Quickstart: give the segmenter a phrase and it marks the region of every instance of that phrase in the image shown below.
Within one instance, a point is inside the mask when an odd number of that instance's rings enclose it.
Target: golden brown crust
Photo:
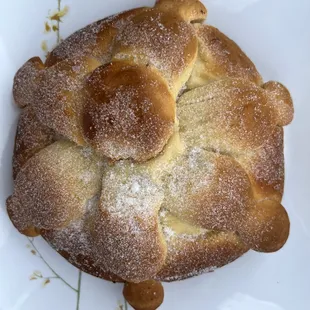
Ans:
[[[14,192],[7,207],[10,211],[12,223],[21,231],[31,227],[39,229],[54,229],[67,226],[70,222],[81,217],[84,211],[86,201],[98,192],[100,188],[100,165],[98,165],[98,159],[93,155],[85,155],[83,149],[77,147],[70,142],[58,141],[37,153],[28,161],[16,177]]]
[[[157,0],[155,6],[156,7],[163,11],[173,12],[181,16],[181,18],[188,22],[202,22],[206,19],[207,15],[207,10],[205,6],[199,1],[195,0]]]
[[[53,246],[56,251],[72,264],[84,272],[92,275],[96,277],[104,279],[108,281],[115,282],[125,282],[121,278],[110,272],[98,264],[97,264],[91,251],[85,251],[82,244],[76,244],[76,240],[78,239],[78,235],[80,232],[76,228],[73,230],[64,230],[61,232],[58,230],[41,230],[40,233],[45,240],[51,245]],[[59,238],[63,238],[60,242]],[[71,242],[75,243],[70,245]]]
[[[163,76],[167,81],[172,93],[176,98],[178,93],[185,84],[190,75],[196,59],[198,50],[198,42],[192,25],[183,20],[180,16],[169,11],[165,12],[155,8],[146,11],[134,17],[126,26],[123,31],[118,34],[115,39],[113,55],[113,60],[121,60],[125,59],[135,64],[155,67]]]
[[[84,89],[85,77],[101,64],[93,58],[81,57],[83,58],[67,59],[43,71],[40,77],[39,85],[35,91],[35,99],[32,106],[39,121],[55,131],[57,133],[83,146],[84,142],[82,132],[82,126],[81,117],[83,105],[85,98]]]
[[[193,199],[193,208],[180,208],[175,206],[184,206],[189,204],[177,200],[172,211],[193,224],[212,229],[228,231],[237,231],[245,243],[251,248],[269,252],[278,250],[286,241],[289,228],[289,221],[284,208],[275,201],[273,202],[274,208],[267,212],[260,203],[258,178],[262,178],[257,172],[255,164],[266,164],[264,178],[262,182],[264,187],[269,183],[278,187],[283,187],[281,159],[283,152],[281,141],[277,141],[277,136],[273,136],[277,131],[276,122],[272,108],[268,103],[268,95],[264,90],[252,83],[244,80],[237,79],[217,81],[184,94],[179,101],[180,130],[187,144],[229,155],[238,157],[245,162],[245,170],[234,160],[221,155],[213,164],[212,175],[205,188],[198,192],[194,199],[192,194],[184,195],[187,185],[183,187],[179,184],[180,193],[177,197]],[[191,172],[187,182],[192,183],[197,174]],[[260,239],[262,235],[271,242],[264,242]],[[273,151],[269,159],[266,154],[269,150]],[[273,231],[273,227],[277,227],[278,235]],[[272,184],[272,178],[276,178],[276,184]],[[276,223],[276,216],[282,220]],[[247,165],[246,159],[252,156]],[[264,199],[271,193],[265,193]],[[254,186],[252,190],[250,178]],[[268,170],[273,171],[268,174]]]
[[[244,153],[236,158],[239,163],[240,163],[247,173],[252,185],[253,192],[256,200],[260,200],[266,198],[281,202],[284,188],[284,160],[283,139],[284,137],[283,128],[276,126],[265,143],[260,147],[250,152]]]
[[[83,117],[83,129],[85,137],[88,143],[101,154],[116,160],[130,158],[139,161],[144,161],[156,155],[161,151],[173,132],[175,117],[175,102],[164,79],[152,68],[119,61],[97,68],[87,80],[86,89],[89,95],[87,103],[84,108]]]
[[[192,89],[204,85],[209,81],[227,78],[241,78],[255,83],[259,85],[262,83],[262,79],[255,66],[253,63],[235,42],[230,39],[216,28],[209,25],[204,25],[196,24],[195,27],[199,42],[199,51],[198,58],[195,64],[192,75],[187,83],[188,88]]]
[[[34,99],[34,90],[36,86],[37,80],[39,76],[41,71],[44,69],[44,65],[39,57],[34,57],[29,60],[19,69],[14,78],[13,87],[13,94],[14,100],[17,105],[22,108],[32,104]]]
[[[189,278],[205,272],[211,272],[218,268],[223,266],[233,261],[249,250],[234,233],[216,232],[208,232],[206,233],[195,237],[188,235],[175,235],[167,239],[167,245],[168,249],[166,261],[164,266],[156,276],[157,280],[169,282]]]
[[[125,283],[123,291],[123,294],[125,298],[132,307],[137,310],[154,310],[158,308],[162,303],[164,299],[164,291],[163,287],[161,283],[154,280],[149,280],[139,283]]]
[[[140,282],[154,277],[161,268],[164,263],[166,255],[166,249],[165,240],[159,222],[158,214],[163,198],[163,191],[158,183],[156,184],[147,170],[141,167],[140,171],[135,170],[135,166],[128,162],[122,161],[109,168],[107,166],[102,181],[102,189],[98,214],[94,215],[93,223],[91,229],[94,242],[97,252],[97,258],[99,262],[124,280],[132,282]]]
[[[13,196],[11,196],[7,198],[6,203],[7,211],[8,215],[12,222],[15,228],[22,234],[23,234],[28,237],[36,237],[40,235],[40,230],[35,227],[31,225],[29,225],[27,226],[29,227],[20,229],[18,224],[15,224],[15,221],[18,222],[19,220],[13,220],[16,218],[18,219],[20,215],[15,213],[14,209],[16,209],[15,203],[12,197]]]
[[[233,158],[196,148],[185,154],[186,158],[180,157],[173,170],[166,179],[167,187],[166,202],[163,206],[178,217],[196,226],[214,230],[237,231],[242,217],[244,217],[247,210],[254,207],[254,201],[252,197],[251,186],[247,176],[245,172],[242,168]]]
[[[186,93],[181,97],[178,103],[178,115],[180,122],[180,130],[184,135],[186,142],[193,146],[199,146],[227,154],[237,154],[243,152],[250,151],[259,147],[266,141],[276,124],[275,123],[273,112],[267,104],[268,100],[267,93],[260,87],[249,81],[241,79],[225,79],[211,82],[204,86],[197,88]]]
[[[41,71],[35,84],[24,81],[33,98],[33,108],[39,120],[60,135],[80,145],[85,145],[82,127],[84,127],[86,138],[103,156],[107,156],[114,160],[130,158],[141,161],[154,157],[160,152],[172,134],[175,117],[175,99],[189,77],[197,56],[198,46],[193,26],[184,20],[185,16],[155,7],[155,8],[141,8],[122,13],[90,25],[72,35],[49,54],[45,67]],[[115,100],[135,106],[136,111],[131,107],[131,114],[122,119],[114,115],[121,106],[114,103]],[[120,83],[125,81],[121,76],[131,66],[135,74],[136,81],[122,91]],[[103,90],[95,101],[88,97],[87,89],[93,97],[95,88],[106,83],[110,83],[108,92]],[[116,89],[112,89],[112,84],[108,79],[107,74],[114,74],[115,81],[120,81],[114,85]],[[197,2],[188,6],[184,1],[184,5],[192,12],[201,5]],[[87,76],[93,72],[92,78],[88,79],[88,87],[85,87]],[[28,65],[37,77],[37,70],[32,69],[32,60]],[[149,109],[148,113],[143,113],[142,109]],[[101,66],[112,60],[112,64]],[[113,94],[119,98],[108,98]],[[107,109],[106,113],[101,113],[103,108]],[[120,150],[127,148],[123,155]],[[139,101],[138,105],[129,101]],[[153,33],[146,37],[144,33]],[[140,114],[145,114],[143,121]],[[94,72],[97,67],[101,68]],[[130,150],[131,145],[135,146]]]
[[[46,126],[41,124],[30,107],[26,107],[22,112],[19,119],[17,128],[13,158],[13,177],[15,180],[19,171],[32,156],[44,148],[53,143],[54,139],[54,133],[51,129]]]
[[[261,86],[267,91],[268,95],[268,102],[273,111],[276,122],[278,126],[285,126],[289,124],[293,120],[294,112],[293,102],[291,96],[289,92],[285,86],[278,82],[273,81],[269,81]]]
[[[98,59],[102,63],[106,63],[110,61],[112,54],[113,41],[117,33],[123,29],[128,21],[134,16],[137,15],[148,8],[138,8],[111,16],[91,24],[74,33],[65,40],[60,43],[52,52],[48,54],[45,64],[48,68],[63,60],[87,56],[91,56]]]
[[[276,251],[286,242],[289,225],[289,220],[285,216],[286,212],[283,207],[276,202],[272,204],[275,208],[268,210],[260,201],[255,202],[250,181],[245,171],[235,160],[230,157],[212,153],[199,149],[193,149],[189,154],[185,154],[186,158],[180,157],[174,168],[165,179],[167,190],[163,206],[177,217],[195,226],[218,231],[227,231],[239,233],[242,240],[247,246],[260,251]],[[263,242],[261,238],[269,241]]]
[[[128,232],[128,217],[125,221],[121,216],[102,211],[101,215],[95,223],[96,227],[93,235],[96,248],[97,246],[99,256],[96,257],[100,263],[106,266],[108,270],[127,281],[137,283],[154,277],[161,268],[165,261],[166,255],[166,248],[164,239],[160,231],[157,216],[145,222],[137,216],[129,219],[135,227],[130,227]],[[137,229],[136,233],[133,229]]]
[[[195,0],[159,0],[153,9],[143,8],[126,12],[93,24],[72,35],[49,55],[45,67],[38,58],[30,59],[15,76],[14,93],[17,104],[23,107],[29,105],[23,112],[18,129],[14,161],[16,178],[14,194],[7,200],[8,213],[17,230],[29,236],[41,234],[64,257],[83,271],[108,280],[138,282],[151,279],[170,281],[182,279],[215,269],[232,261],[250,249],[270,253],[281,248],[287,240],[291,223],[281,203],[284,179],[283,164],[283,131],[281,126],[291,122],[294,112],[290,94],[284,86],[276,82],[262,83],[261,77],[253,64],[234,42],[211,26],[192,25],[205,17],[206,11],[202,4]],[[146,288],[145,284],[125,286],[125,294],[137,309],[156,308],[148,294],[161,291]],[[188,80],[188,88],[197,87],[182,95],[180,91]],[[110,157],[112,161],[97,157],[94,152]],[[176,120],[175,99],[181,96],[177,106],[178,116]],[[92,146],[83,149],[75,144]],[[63,136],[77,144],[62,140]],[[54,138],[58,141],[48,146]],[[136,303],[136,296],[143,305]]]
[[[288,239],[290,227],[290,222],[286,211],[280,203],[272,200],[265,199],[257,202],[256,207],[249,211],[247,217],[243,223],[243,230],[238,231],[242,240],[253,249],[257,251],[265,252],[265,253],[277,251],[282,248]]]
[[[222,233],[210,232],[198,236],[192,235],[177,234],[171,237],[166,236],[167,242],[167,257],[164,266],[155,277],[157,280],[169,282],[188,278],[204,272],[212,271],[233,261],[249,249],[241,242],[239,238],[232,233]],[[63,244],[66,239],[68,243],[74,241],[71,233],[67,232],[62,234],[58,231],[51,231],[41,230],[42,236],[65,258],[72,264],[81,270],[94,276],[113,282],[124,282],[121,278],[103,268],[101,264],[95,263],[94,256],[92,252],[85,254],[84,250],[81,252],[81,246],[69,249],[68,245]],[[163,229],[166,230],[170,226],[165,225]],[[61,236],[62,241],[58,241]]]

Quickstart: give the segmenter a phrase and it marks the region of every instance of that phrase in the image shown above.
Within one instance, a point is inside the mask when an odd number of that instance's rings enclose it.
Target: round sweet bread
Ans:
[[[163,295],[149,301],[153,291],[162,293],[162,287],[155,281],[174,281],[194,276],[228,264],[249,250],[272,252],[279,250],[285,243],[289,234],[289,218],[281,203],[284,181],[283,126],[291,123],[294,113],[292,100],[287,89],[277,81],[265,83],[251,61],[235,43],[214,27],[202,24],[207,14],[206,8],[198,0],[158,0],[153,8],[139,8],[98,21],[78,31],[65,40],[50,53],[44,63],[37,57],[30,59],[17,73],[14,80],[13,94],[16,102],[22,109],[17,131],[13,161],[15,191],[7,201],[8,213],[15,227],[26,236],[42,235],[53,248],[81,270],[111,281],[126,282],[125,292],[136,309],[150,309],[162,301]],[[146,293],[141,295],[139,289],[146,289]]]

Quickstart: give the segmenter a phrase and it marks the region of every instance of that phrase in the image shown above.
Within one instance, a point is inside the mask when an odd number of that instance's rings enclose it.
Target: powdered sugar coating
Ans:
[[[40,82],[35,91],[35,99],[32,105],[38,120],[59,134],[81,145],[84,144],[82,132],[81,115],[85,99],[84,86],[84,78],[97,67],[101,64],[92,58],[76,58],[65,60],[52,67],[46,69],[40,76]]]
[[[11,198],[9,207],[12,214],[14,223],[17,228],[22,231],[30,226],[34,226],[40,229],[55,229],[67,226],[69,223],[82,217],[85,211],[85,202],[100,190],[101,170],[97,163],[98,159],[94,154],[89,158],[85,158],[82,153],[80,148],[70,142],[64,141],[58,141],[37,153],[27,162],[17,176],[15,183],[15,191]],[[87,181],[82,177],[87,172],[92,176]]]
[[[185,93],[180,99],[178,103],[178,116],[180,120],[180,132],[184,132],[184,136],[188,143],[220,152],[226,154],[234,155],[252,150],[258,148],[267,140],[275,125],[272,111],[267,105],[267,95],[265,91],[253,83],[240,79],[226,79],[210,82],[206,86],[200,87]],[[196,113],[198,108],[201,113]]]
[[[157,155],[162,149],[171,135],[175,119],[175,99],[188,78],[197,55],[197,42],[193,27],[179,15],[153,8],[141,8],[122,13],[94,23],[80,30],[63,42],[50,53],[41,73],[39,68],[26,69],[39,76],[35,83],[29,83],[25,74],[18,74],[22,79],[16,79],[15,88],[22,93],[25,87],[32,93],[34,110],[39,120],[60,135],[80,145],[89,144],[104,156],[110,157],[114,160],[132,158],[138,161],[144,161]],[[111,98],[108,89],[102,90],[101,95],[107,100],[93,100],[88,92],[90,88],[86,78],[98,67],[104,71],[110,66],[101,66],[111,61],[111,68],[117,68],[117,64],[123,63],[137,67],[137,78],[142,82],[138,85],[133,85],[134,90],[111,89],[120,96]],[[124,71],[116,71],[112,81],[120,80],[121,85],[131,82],[131,77],[124,79]],[[144,120],[142,116],[137,127],[133,118],[137,114],[146,115]],[[124,116],[116,118],[117,106],[119,111],[128,111]],[[94,131],[98,133],[94,142],[88,135]],[[141,107],[148,108],[151,112],[140,111]],[[130,107],[135,106],[139,111],[130,111]],[[135,128],[134,133],[130,133],[126,128]],[[153,72],[153,75],[143,75],[145,71]],[[113,124],[108,124],[114,115]],[[143,86],[143,81],[147,86]],[[25,68],[30,66],[31,62]]]
[[[268,95],[268,102],[270,106],[273,111],[275,120],[278,126],[283,126],[287,125],[292,122],[294,114],[294,108],[292,99],[290,94],[288,90],[285,86],[278,82],[272,81],[265,83],[262,87],[267,91]]]
[[[209,43],[212,55],[218,57],[231,79],[221,80],[182,95],[179,101],[180,130],[159,156],[141,164],[127,160],[110,162],[93,154],[92,149],[98,149],[96,145],[82,149],[68,142],[59,141],[44,149],[28,161],[18,176],[15,192],[8,203],[11,218],[19,230],[35,226],[54,247],[78,267],[100,277],[137,282],[153,278],[169,281],[182,279],[223,265],[235,259],[250,248],[262,251],[273,251],[280,248],[287,238],[289,222],[276,191],[281,193],[283,160],[281,135],[276,132],[276,120],[271,101],[277,101],[278,92],[269,93],[243,77],[254,77],[257,84],[261,77],[242,54],[236,65],[228,55],[235,50]],[[38,101],[34,105],[37,117],[60,134],[79,144],[85,144],[81,121],[85,106],[93,104],[97,93],[84,88],[88,76],[99,66],[113,59],[113,65],[129,62],[145,70],[157,70],[167,89],[175,99],[190,75],[197,55],[197,39],[191,25],[180,19],[180,15],[149,9],[143,9],[94,23],[75,34],[50,54],[45,72],[39,74],[43,86],[35,90],[44,104]],[[100,106],[93,125],[101,130],[99,116],[109,116],[103,120],[112,123],[117,118],[117,127],[124,129],[123,138],[137,122],[136,111],[124,103],[131,101],[139,89],[129,89],[127,93],[113,89],[112,109],[106,111]],[[136,156],[134,141],[121,144],[107,143],[108,155],[116,159]],[[139,100],[143,117],[153,108],[149,100]],[[147,119],[140,129],[147,130],[157,126],[153,119]],[[97,142],[111,136],[111,132],[102,130]],[[155,91],[157,95],[164,101],[162,91]],[[219,78],[215,71],[208,75]],[[145,83],[153,89],[157,84]],[[165,140],[155,154],[164,147]],[[148,141],[155,136],[146,136]],[[24,77],[17,82],[23,84]],[[172,120],[170,129],[175,128]],[[197,64],[204,60],[198,58]]]
[[[163,75],[168,80],[170,85],[173,86],[176,79],[178,79],[192,60],[196,57],[196,38],[193,29],[188,23],[176,16],[165,13],[155,10],[150,10],[130,21],[123,31],[116,36],[115,45],[114,59],[129,59],[135,54],[134,62],[138,63],[140,62],[151,65],[160,70]]]
[[[108,269],[122,278],[130,281],[139,282],[153,277],[161,267],[165,258],[165,244],[159,224],[158,217],[158,212],[165,194],[162,189],[143,168],[139,171],[136,166],[124,161],[118,163],[104,174],[103,179],[100,207],[101,216],[96,221],[94,229],[95,242],[99,252],[98,260],[102,261],[103,264],[108,266]]]
[[[154,277],[166,281],[177,280],[198,274],[203,270],[224,264],[235,259],[248,249],[233,232],[222,233],[220,240],[218,234],[198,227],[202,225],[208,229],[219,229],[230,230],[229,220],[233,222],[246,215],[239,209],[232,212],[228,219],[221,218],[228,210],[221,215],[219,207],[214,205],[210,222],[205,226],[203,216],[194,209],[201,204],[195,199],[204,197],[216,182],[222,182],[227,176],[217,172],[218,168],[217,160],[229,160],[224,156],[179,142],[177,138],[166,149],[172,148],[174,144],[177,150],[164,160],[166,169],[163,169],[161,157],[145,164],[139,164],[128,161],[120,161],[112,165],[104,161],[99,166],[103,167],[103,179],[100,203],[91,204],[84,211],[85,216],[73,222],[67,228],[45,234],[59,251],[70,253],[70,260],[83,267],[77,257],[92,257],[90,272],[114,279],[123,279],[133,281],[141,281]],[[225,189],[224,183],[218,185],[219,197],[230,203],[230,209],[234,204],[238,206],[242,200],[245,203],[244,207],[251,206],[252,197],[245,195],[246,188],[250,186],[246,178],[239,182],[236,172],[232,174],[225,170],[229,175],[229,187]],[[180,233],[180,227],[176,228],[175,224],[164,221],[173,213],[182,224],[185,232]],[[91,148],[82,148],[81,153],[84,159],[92,158]],[[80,174],[78,179],[88,185],[89,170]],[[162,220],[158,219],[158,213],[163,207],[168,211],[160,211]],[[237,196],[239,187],[243,191]],[[223,241],[223,246],[219,246],[219,240]],[[226,208],[225,202],[220,204]],[[245,226],[246,231],[251,226]],[[194,224],[194,230],[190,227]]]
[[[53,143],[54,137],[54,133],[51,129],[39,122],[35,114],[30,107],[26,107],[22,112],[20,116],[17,128],[13,160],[13,178],[15,179],[17,175],[20,170],[31,157],[42,149],[49,145]]]
[[[187,84],[190,89],[205,85],[207,83],[214,80],[218,80],[228,78],[241,78],[245,80],[253,82],[259,85],[262,85],[262,79],[255,66],[253,63],[235,42],[230,39],[216,28],[209,25],[196,24],[195,27],[196,32],[199,42],[199,51],[198,58],[194,67],[193,72]]]
[[[279,127],[275,127],[269,138],[267,140],[261,147],[257,149],[236,158],[247,172],[253,185],[253,189],[257,199],[263,199],[268,197],[277,201],[281,202],[284,188],[284,164],[283,139],[284,137],[283,128]]]
[[[125,62],[117,62],[101,67],[94,71],[87,81],[87,88],[89,96],[89,100],[84,108],[83,118],[84,132],[87,140],[98,152],[116,160],[131,158],[138,161],[143,161],[152,158],[161,151],[172,133],[175,119],[175,103],[173,98],[167,88],[166,83],[158,73],[153,69],[129,64]]]
[[[103,64],[108,62],[111,60],[113,47],[113,43],[115,35],[124,28],[130,19],[134,16],[145,10],[141,8],[117,14],[98,21],[89,25],[74,33],[60,44],[48,55],[46,63],[47,66],[51,66],[63,60],[80,57],[91,56],[96,58]]]
[[[20,107],[24,107],[32,104],[34,97],[34,90],[36,86],[40,72],[44,69],[44,65],[39,57],[34,57],[29,60],[19,69],[14,78],[13,89],[13,96],[16,104]]]
[[[184,236],[176,235],[172,238],[168,240],[167,244],[168,250],[165,264],[160,272],[156,275],[156,279],[169,282],[182,280],[188,278],[202,274],[202,273],[211,272],[225,264],[229,263],[237,258],[248,250],[233,234],[225,233],[210,233],[210,235],[207,234],[196,237],[195,239],[191,238],[184,238]]]

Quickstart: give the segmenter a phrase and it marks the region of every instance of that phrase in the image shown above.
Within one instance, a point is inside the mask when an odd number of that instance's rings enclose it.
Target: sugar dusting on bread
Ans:
[[[34,57],[29,60],[19,69],[14,78],[13,87],[13,95],[15,103],[20,107],[23,108],[29,105],[32,105],[34,98],[34,90],[36,89],[39,77],[44,68],[44,65],[39,57]]]
[[[149,229],[148,223],[153,223],[155,215],[157,218],[158,209],[162,204],[166,190],[172,186],[182,174],[171,166],[166,166],[167,170],[160,170],[160,175],[154,175],[150,172],[154,169],[154,164],[150,167],[146,164],[136,164],[129,161],[122,161],[111,166],[105,163],[101,196],[101,202],[90,206],[96,210],[100,209],[114,226],[113,232],[103,218],[103,229],[111,232],[114,237],[110,239],[102,230],[95,238],[103,238],[99,242],[92,236],[89,240],[89,232],[96,228],[84,224],[80,221],[72,224],[68,229],[53,232],[53,237],[49,236],[51,242],[74,256],[74,252],[97,258],[97,267],[117,274],[126,279],[134,273],[137,274],[142,260],[141,256],[146,256],[154,244],[156,237],[148,240],[145,234],[145,229]],[[179,271],[179,275],[175,273],[176,267],[168,270],[173,276],[162,275],[161,279],[167,281],[185,278],[191,275],[199,274],[200,269],[206,270],[212,268],[221,255],[221,251],[216,256],[216,250],[211,254],[212,266],[206,265],[202,268],[198,263],[199,261],[191,257],[195,248],[201,248],[203,243],[205,247],[209,248],[208,233],[212,232],[189,224],[180,219],[176,218],[169,220],[172,215],[168,210],[160,212],[161,226],[168,248],[168,255],[169,259],[180,257],[186,262],[188,267],[183,266]],[[204,151],[195,148],[189,152],[182,164],[186,167],[196,167],[202,164],[199,154]],[[238,241],[236,248],[231,244],[230,260],[234,258],[236,250],[243,252],[247,249]],[[149,245],[143,248],[139,247],[140,259],[136,258],[132,252],[133,247],[136,253],[138,244]],[[118,262],[123,260],[127,262],[121,273],[117,273]],[[175,174],[175,178],[167,185],[165,174]],[[105,257],[100,249],[101,243],[105,243],[105,251],[111,251]],[[94,213],[89,213],[89,218],[84,222],[93,221],[92,216],[99,217]],[[204,247],[205,256],[204,261],[209,265],[208,254]],[[144,271],[144,275],[154,270],[150,269]],[[153,260],[156,255],[156,251],[153,247]],[[81,243],[88,243],[84,249]],[[228,240],[227,244],[236,243]],[[177,181],[185,183],[185,179]],[[195,192],[196,185],[191,190]],[[80,234],[84,238],[79,239]],[[64,240],[64,246],[60,240]],[[197,186],[201,187],[198,181]],[[180,154],[176,154],[177,159]]]
[[[85,213],[85,202],[96,193],[100,189],[101,173],[101,167],[98,163],[98,158],[93,154],[87,159],[83,154],[80,148],[68,141],[57,141],[36,154],[26,163],[18,174],[15,183],[15,189],[10,207],[12,213],[14,218],[14,223],[17,228],[21,230],[25,229],[29,226],[34,226],[40,229],[57,229],[65,227],[71,222],[80,218]],[[87,180],[83,177],[86,173],[89,175]]]
[[[202,273],[211,272],[220,267],[228,263],[233,261],[241,255],[248,251],[248,249],[233,233],[209,231],[206,231],[196,235],[173,232],[175,233],[167,239],[167,249],[168,249],[166,261],[164,266],[156,276],[156,280],[166,281],[168,282],[181,280],[202,274]]]
[[[36,116],[31,107],[26,107],[22,112],[19,119],[16,136],[14,152],[13,159],[13,178],[15,179],[18,173],[21,169],[31,157],[42,149],[49,145],[53,143],[54,139],[54,133],[51,129],[39,122]]]
[[[123,30],[123,29],[131,18],[145,9],[141,8],[117,14],[98,21],[89,25],[74,33],[61,43],[49,54],[46,62],[47,66],[51,66],[63,60],[71,58],[82,57],[91,55],[99,60],[102,64],[109,62],[112,56],[113,44],[114,38],[117,32]]]
[[[255,83],[258,85],[262,85],[262,79],[254,64],[240,48],[237,44],[222,33],[216,28],[209,25],[194,24],[199,43],[199,50],[198,57],[191,76],[187,84],[190,89],[202,86],[211,81],[229,78],[241,78]]]
[[[78,255],[92,256],[92,239],[88,228],[84,226],[87,225],[87,220],[92,212],[94,212],[98,207],[99,199],[98,195],[96,195],[87,201],[85,205],[85,212],[83,217],[73,222],[64,229],[56,230],[49,232],[48,237],[49,240],[57,250],[61,250],[70,253],[72,260]]]
[[[180,129],[190,144],[206,148],[216,150],[221,153],[236,156],[241,153],[248,152],[254,149],[261,147],[267,139],[275,126],[271,109],[267,105],[267,97],[264,91],[259,87],[253,83],[242,79],[224,79],[222,80],[210,82],[206,85],[187,92],[181,97],[178,103],[178,116],[180,120]],[[197,113],[198,109],[202,113]]]
[[[81,116],[84,99],[84,81],[87,75],[101,64],[93,58],[82,57],[78,58],[67,59],[47,69],[40,75],[39,86],[34,92],[35,96],[32,105],[35,113],[40,122],[51,128],[57,133],[80,145],[84,144],[81,127]]]
[[[115,160],[122,159],[132,158],[139,161],[145,161],[161,151],[172,133],[174,124],[174,102],[172,97],[163,81],[158,79],[158,75],[151,69],[120,62],[115,63],[99,68],[92,74],[88,80],[87,88],[89,92],[89,104],[84,108],[83,121],[83,126],[85,135],[90,144],[102,154]],[[109,75],[114,75],[112,80]]]
[[[123,278],[128,279],[138,273],[141,262],[141,256],[146,256],[154,243],[154,238],[147,240],[144,229],[149,229],[148,225],[156,219],[160,208],[165,207],[166,211],[160,211],[160,225],[163,235],[157,234],[157,238],[164,238],[167,245],[166,263],[163,264],[157,278],[166,281],[171,281],[197,275],[206,270],[213,270],[213,267],[232,261],[248,249],[233,233],[223,234],[223,247],[219,246],[217,237],[213,240],[210,236],[217,233],[200,228],[187,223],[182,218],[176,218],[183,226],[183,233],[172,223],[165,220],[171,216],[169,202],[174,200],[173,195],[177,198],[188,197],[208,187],[210,182],[214,182],[214,163],[205,160],[205,154],[210,153],[198,147],[185,146],[173,154],[163,169],[160,156],[158,160],[161,169],[157,169],[156,160],[150,165],[149,163],[139,164],[129,161],[120,161],[114,164],[110,164],[106,161],[100,162],[104,172],[100,204],[97,197],[85,206],[84,217],[71,223],[68,227],[52,231],[45,236],[59,251],[69,252],[71,261],[75,261],[75,256],[82,255],[93,257],[94,273],[111,272]],[[109,216],[112,225],[108,231],[113,235],[109,237],[101,232],[96,237],[100,236],[99,244],[104,242],[108,247],[108,255],[104,256],[93,234],[94,228],[92,223],[98,216],[98,210]],[[79,175],[80,180],[87,184],[92,173],[86,170]],[[80,152],[88,160],[93,157],[91,148],[82,148]],[[180,194],[180,190],[191,183],[190,191]],[[139,247],[140,260],[135,255],[139,244],[148,244],[149,246]],[[127,261],[126,268],[120,268],[117,262],[123,260]],[[199,254],[203,259],[194,258],[193,253]],[[211,153],[211,157],[220,157],[223,155]],[[148,270],[152,275],[154,269],[143,270],[146,275]],[[231,186],[238,186],[233,178]],[[185,208],[186,200],[179,206]],[[133,257],[137,265],[130,262]],[[156,254],[155,248],[152,253],[154,258]],[[231,197],[231,201],[235,201],[235,197]],[[107,230],[108,225],[102,227]],[[209,252],[212,244],[213,250]],[[172,144],[166,147],[172,148]],[[231,194],[236,192],[232,189]],[[135,253],[131,252],[134,247]],[[152,171],[157,171],[156,175]],[[119,237],[114,239],[115,235]]]
[[[57,47],[48,57],[45,70],[41,71],[41,63],[37,60],[27,63],[17,75],[14,89],[19,106],[30,105],[35,113],[35,120],[29,120],[33,125],[37,121],[51,129],[38,128],[38,135],[33,135],[30,129],[19,130],[16,147],[21,148],[21,140],[33,151],[33,157],[15,165],[19,171],[14,194],[8,201],[8,209],[11,219],[19,230],[36,227],[53,247],[79,268],[94,275],[117,281],[121,280],[138,282],[153,278],[164,281],[174,281],[211,271],[234,260],[251,248],[266,252],[281,248],[287,237],[289,223],[284,210],[280,203],[283,191],[283,131],[277,125],[291,121],[293,110],[288,92],[281,86],[260,88],[261,78],[252,63],[238,47],[215,28],[208,26],[192,26],[175,13],[142,8],[119,14],[92,24],[75,33]],[[120,74],[120,87],[116,89],[116,79],[111,78],[110,107],[100,99],[96,101],[107,83],[101,84],[102,76],[94,77],[99,69],[125,64],[143,69],[140,86],[124,88],[130,84],[132,75],[123,81],[124,73]],[[142,159],[137,154],[138,134],[130,130],[135,126],[144,133],[144,151],[150,152],[158,136],[163,137],[161,121],[170,116],[167,136],[159,145],[148,161],[139,163],[126,158]],[[175,106],[168,101],[177,97],[194,69],[188,88],[204,86],[180,95],[178,106],[179,127],[175,123]],[[99,144],[107,137],[111,138],[105,145],[105,154],[114,160],[96,156],[93,149],[100,150]],[[126,138],[122,143],[112,139],[112,133],[103,126],[104,122],[118,131],[121,138]],[[140,94],[147,94],[146,86],[163,105],[153,106],[155,100],[141,99]],[[84,107],[89,106],[93,123],[85,130]],[[277,234],[269,235],[277,224],[280,232],[284,226],[282,240]],[[90,143],[96,130],[100,131],[91,147],[77,147]],[[150,82],[143,78],[154,70],[156,79]],[[160,114],[161,118],[147,117],[152,109]],[[270,208],[257,212],[257,205],[265,208],[264,202]],[[139,114],[146,118],[141,126],[137,116]],[[199,37],[200,53],[197,59],[197,36]],[[95,87],[85,87],[93,79]],[[134,107],[128,103],[133,101],[140,103]],[[52,144],[51,135],[58,141]],[[163,148],[174,129],[174,134]],[[65,141],[64,137],[76,143]]]
[[[195,39],[193,28],[184,21],[178,20],[175,16],[171,15],[169,20],[166,14],[156,11],[147,13],[141,18],[131,20],[121,32],[116,36],[116,48],[114,57],[119,58],[126,58],[130,59],[132,55],[136,55],[136,62],[142,61],[159,69],[170,82],[174,76],[178,76],[185,68],[188,63],[188,58],[193,57],[191,54],[190,46],[196,44],[192,43]]]

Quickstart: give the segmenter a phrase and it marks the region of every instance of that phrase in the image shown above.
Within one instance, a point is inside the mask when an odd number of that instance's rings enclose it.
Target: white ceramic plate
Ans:
[[[274,254],[267,255],[250,252],[235,262],[214,272],[184,281],[165,285],[165,300],[161,309],[257,310],[310,310],[310,209],[308,192],[310,187],[310,123],[309,119],[310,103],[310,0],[204,0],[209,10],[208,23],[218,27],[237,42],[253,60],[266,80],[277,80],[282,82],[290,89],[295,103],[296,113],[293,124],[286,129],[285,144],[286,166],[286,179],[284,204],[289,213],[291,221],[291,234],[288,242],[282,250]],[[18,110],[13,104],[11,95],[12,79],[17,69],[29,58],[35,55],[44,56],[41,46],[43,40],[51,50],[57,39],[56,32],[44,33],[44,25],[58,8],[58,0],[1,0],[0,36],[0,221],[0,310],[57,309],[72,310],[127,309],[121,293],[121,285],[110,283],[80,272],[64,260],[41,239],[37,238],[33,241],[21,235],[12,227],[5,210],[5,199],[12,192],[11,169],[11,160]],[[60,35],[65,38],[74,31],[91,22],[116,12],[135,7],[154,4],[152,0],[62,0],[60,4],[62,9],[68,5],[69,11],[60,25]]]

